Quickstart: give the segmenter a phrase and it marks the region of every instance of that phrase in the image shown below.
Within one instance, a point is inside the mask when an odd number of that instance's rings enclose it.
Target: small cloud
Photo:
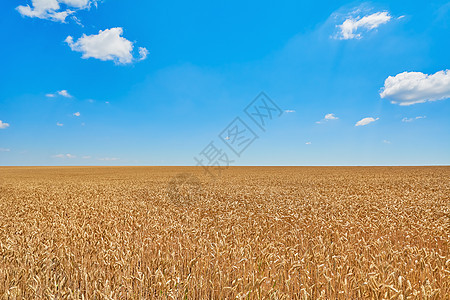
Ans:
[[[402,120],[402,122],[412,122],[419,119],[423,119],[427,117],[425,116],[416,116],[418,117],[410,118],[404,117]]]
[[[91,156],[82,156],[82,159],[91,159]]]
[[[324,118],[326,120],[335,120],[339,118],[337,117],[332,113],[328,113],[330,114],[326,114]]]
[[[52,156],[55,158],[66,158],[71,159],[76,158],[76,156],[71,154],[59,154]]]
[[[46,98],[47,97],[53,98],[57,96],[57,95],[62,96],[67,98],[71,98],[73,96],[69,94],[67,90],[61,90],[54,93],[50,93],[46,94]]]
[[[340,119],[333,114],[335,113],[329,113],[327,114],[326,114],[322,120],[314,122],[317,124],[321,124],[331,120],[335,120]]]
[[[102,30],[97,34],[88,35],[84,34],[75,42],[72,36],[68,36],[64,41],[68,44],[72,51],[81,52],[83,59],[93,58],[105,61],[112,61],[116,64],[128,64],[145,59],[148,54],[148,49],[141,47],[139,49],[139,58],[133,57],[133,43],[122,36],[123,32],[123,28],[119,27]]]
[[[392,143],[388,140],[383,140],[383,143],[387,144],[391,144]]]
[[[404,117],[402,120],[402,122],[411,122],[415,120],[414,118],[410,118]]]
[[[60,90],[62,91],[57,91],[58,94],[64,97],[71,98],[69,97],[73,97],[66,91],[68,90]]]
[[[283,112],[288,113],[294,113],[297,111],[293,110],[286,110]]]
[[[311,145],[313,143],[309,142],[304,143],[307,145]]]
[[[79,117],[81,115],[80,112],[77,112],[73,113],[73,116]]]
[[[91,99],[86,100],[90,103],[94,103],[96,101],[92,99]]]
[[[57,122],[56,125],[60,127],[64,126],[64,124],[62,123]]]
[[[4,122],[3,123],[1,119],[0,122],[0,129],[5,129],[9,127],[11,125],[8,123]]]
[[[8,148],[0,148],[0,152],[10,152],[10,149]]]
[[[149,51],[144,47],[140,47],[138,48],[139,54],[139,61],[145,60],[147,57],[149,53]]]
[[[344,22],[340,25],[335,26],[338,27],[340,32],[336,38],[343,40],[354,39],[358,39],[362,38],[362,31],[368,32],[377,28],[381,25],[389,22],[392,18],[387,11],[379,12],[368,15],[362,17],[354,14],[359,12],[358,10],[349,15],[348,15]]]
[[[368,118],[364,118],[359,121],[354,125],[356,126],[365,126],[369,124],[378,120],[379,120],[379,118],[367,117]]]
[[[110,104],[110,102],[109,101],[105,101],[105,104]]]
[[[82,27],[83,27],[85,26],[81,23],[80,19],[75,16],[72,16],[71,19],[78,25]]]
[[[119,160],[119,158],[111,157],[113,158],[107,157],[103,158],[98,158],[98,160],[103,161],[115,161]]]
[[[83,122],[82,121],[81,126],[85,126],[85,123]]]
[[[430,75],[419,72],[406,72],[400,73],[395,76],[390,76],[386,79],[380,95],[381,98],[387,98],[391,100],[391,103],[405,106],[432,101],[441,100],[450,98],[450,70],[443,70]]]

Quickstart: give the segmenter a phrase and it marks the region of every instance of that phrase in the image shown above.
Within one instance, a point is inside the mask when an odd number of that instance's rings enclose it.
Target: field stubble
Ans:
[[[0,172],[0,299],[140,299],[147,298],[230,299],[234,298],[267,299],[450,299],[450,257],[449,253],[450,213],[450,167],[232,167],[214,182],[204,175],[201,168],[187,167],[21,167],[1,167]],[[195,173],[201,183],[201,190],[179,188],[182,202],[167,196],[167,185],[176,174]]]

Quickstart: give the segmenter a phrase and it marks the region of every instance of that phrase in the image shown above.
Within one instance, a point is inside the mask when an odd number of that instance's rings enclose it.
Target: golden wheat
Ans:
[[[149,299],[153,298],[194,299],[357,299],[450,299],[450,257],[449,253],[450,215],[450,167],[236,167],[225,170],[220,178],[212,180],[198,167],[99,167],[31,168],[1,167],[0,172],[0,299]],[[172,180],[180,173],[192,173],[196,181],[178,182]]]

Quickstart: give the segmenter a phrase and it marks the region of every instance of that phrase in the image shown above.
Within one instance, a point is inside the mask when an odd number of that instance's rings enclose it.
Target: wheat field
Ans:
[[[231,167],[215,180],[204,174],[203,169],[192,167],[0,167],[0,299],[354,299],[450,299],[450,167]]]

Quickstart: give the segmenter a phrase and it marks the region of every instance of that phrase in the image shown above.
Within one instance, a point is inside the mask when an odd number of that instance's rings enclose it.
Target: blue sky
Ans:
[[[237,165],[447,165],[450,161],[450,54],[450,1],[387,1],[365,2],[329,1],[215,1],[165,2],[149,1],[31,0],[1,1],[0,8],[0,25],[4,28],[0,80],[0,165],[196,165],[195,157],[200,157],[210,142]],[[238,156],[229,148],[230,139],[222,140],[219,135],[237,116],[259,137]],[[262,130],[243,110],[263,91],[284,112],[267,120],[267,129]]]

